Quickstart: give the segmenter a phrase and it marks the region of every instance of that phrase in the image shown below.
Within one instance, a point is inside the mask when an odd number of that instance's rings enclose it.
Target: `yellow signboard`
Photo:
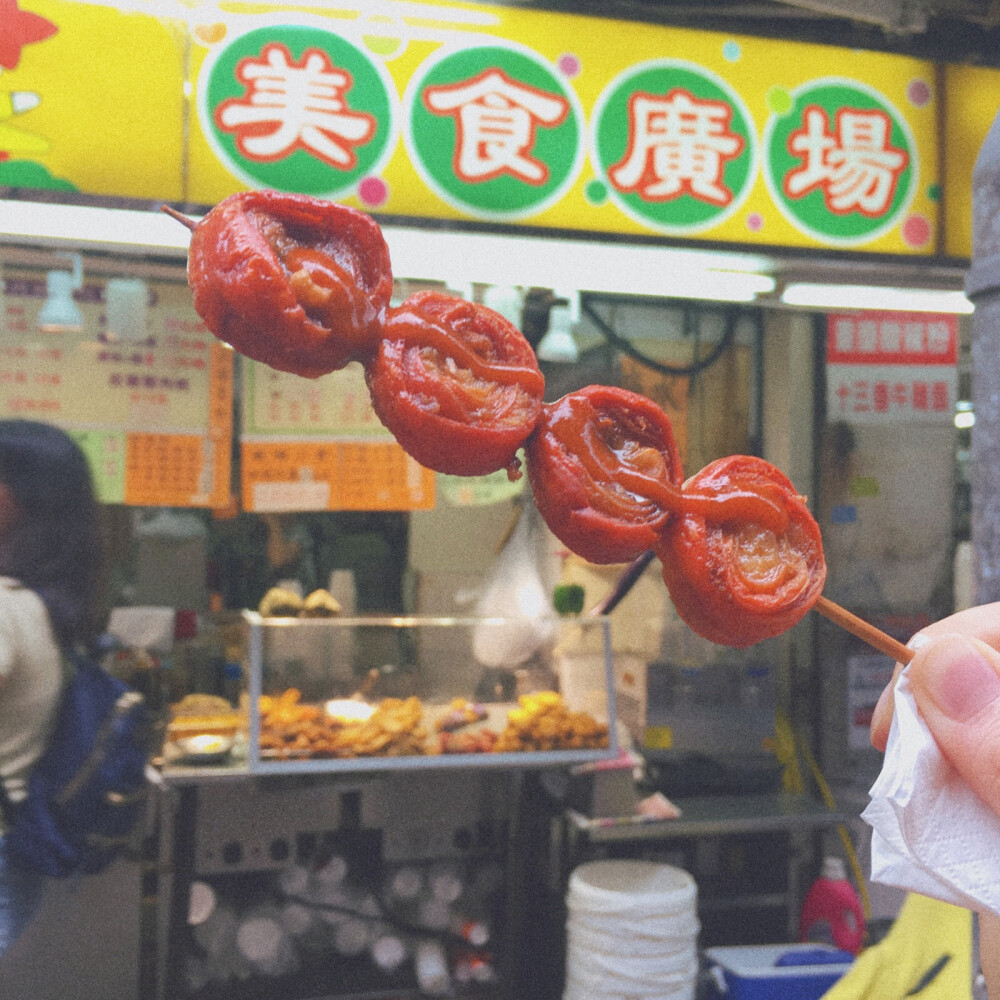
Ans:
[[[149,6],[61,0],[16,0],[13,10],[35,20],[0,52],[0,187],[66,187],[80,192],[210,204],[241,188],[270,186],[333,198],[378,214],[677,239],[929,256],[941,252],[942,165],[938,158],[942,98],[937,64],[903,56],[495,5],[410,2],[300,9],[274,4],[163,3]],[[962,132],[948,156],[973,158],[982,135]]]
[[[122,12],[112,4],[51,0],[17,0],[1,14],[0,37],[5,43],[0,54],[0,187],[57,189],[99,195],[175,200],[183,197],[184,153],[184,56],[188,31],[183,21],[163,21],[145,14]]]
[[[934,63],[889,55],[496,6],[406,3],[395,16],[335,13],[325,17],[248,5],[228,7],[209,31],[195,32],[191,63],[194,100],[188,195],[195,202],[212,203],[240,187],[279,187],[333,198],[376,213],[487,221],[558,229],[929,255],[937,250],[940,184],[936,145],[938,104]]]
[[[983,142],[1000,110],[1000,69],[983,67],[948,65],[945,74],[945,94],[946,98],[942,148],[946,151],[943,163],[946,219],[944,252],[949,256],[964,258],[972,255],[972,230],[973,168]]]

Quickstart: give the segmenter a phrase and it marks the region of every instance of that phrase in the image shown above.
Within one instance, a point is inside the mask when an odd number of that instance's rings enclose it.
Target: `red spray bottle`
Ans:
[[[865,938],[865,919],[862,905],[857,892],[847,877],[844,861],[840,857],[829,856],[824,859],[821,875],[808,890],[802,908],[799,927],[799,938],[801,942],[810,941],[828,943],[856,955],[860,950]]]

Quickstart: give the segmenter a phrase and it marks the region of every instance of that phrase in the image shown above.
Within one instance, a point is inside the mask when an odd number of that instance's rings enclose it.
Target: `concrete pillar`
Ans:
[[[974,166],[972,190],[973,236],[972,261],[966,280],[966,293],[975,306],[972,322],[972,394],[976,421],[972,435],[972,466],[971,483],[972,537],[976,568],[976,603],[986,603],[1000,600],[1000,117],[999,113],[985,139]]]

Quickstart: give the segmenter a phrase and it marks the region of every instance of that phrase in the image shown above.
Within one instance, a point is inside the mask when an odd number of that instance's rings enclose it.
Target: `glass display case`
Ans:
[[[243,719],[233,741],[220,732],[187,732],[183,742],[186,753],[178,759],[179,740],[173,742],[173,761],[184,765],[201,754],[204,762],[243,766],[252,774],[271,774],[467,766],[528,767],[573,764],[617,755],[613,669],[608,620],[600,616],[528,618],[341,617],[268,617],[244,611],[244,689],[236,715]]]

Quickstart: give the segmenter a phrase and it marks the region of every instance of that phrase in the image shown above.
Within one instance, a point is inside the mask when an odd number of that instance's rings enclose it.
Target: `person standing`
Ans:
[[[28,775],[44,749],[54,723],[64,682],[64,649],[80,647],[92,652],[102,627],[101,612],[102,548],[99,513],[87,460],[78,445],[62,430],[39,421],[0,419],[0,778],[14,807],[24,797]],[[21,864],[6,851],[0,835],[0,955],[7,949],[33,918],[45,893],[45,877]]]

